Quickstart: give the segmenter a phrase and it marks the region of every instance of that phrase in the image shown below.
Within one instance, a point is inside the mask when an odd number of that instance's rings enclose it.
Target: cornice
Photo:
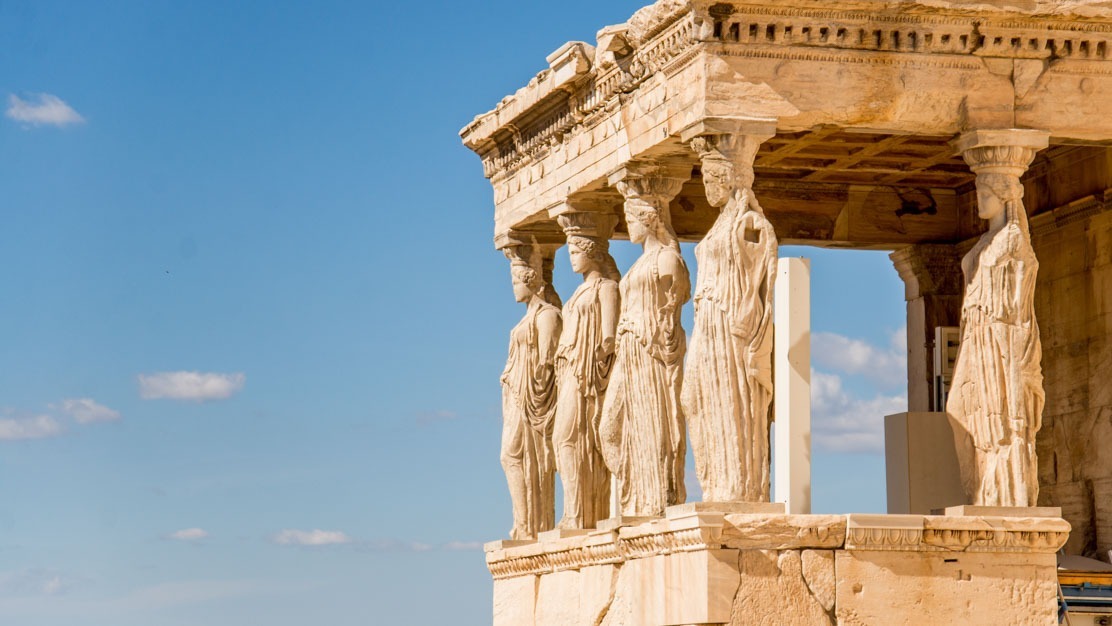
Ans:
[[[588,131],[620,106],[622,95],[636,91],[647,79],[660,72],[669,73],[691,62],[701,49],[724,56],[785,59],[850,64],[973,70],[983,69],[982,57],[1052,61],[1057,71],[1082,75],[1112,75],[1112,11],[1097,12],[1090,16],[1034,14],[1002,10],[978,10],[943,0],[928,2],[842,1],[843,8],[820,7],[808,0],[788,0],[774,4],[756,2],[728,4],[709,0],[663,0],[636,13],[625,29],[602,31],[627,38],[630,49],[625,56],[615,57],[582,42],[572,42],[550,56],[550,68],[539,73],[529,84],[460,131],[465,144],[481,156],[486,176],[496,182],[541,159],[573,135]]]

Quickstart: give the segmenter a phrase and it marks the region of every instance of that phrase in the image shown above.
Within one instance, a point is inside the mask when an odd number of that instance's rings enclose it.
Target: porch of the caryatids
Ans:
[[[643,246],[643,253],[620,281],[621,309],[616,338],[615,359],[601,417],[600,437],[605,463],[616,478],[619,511],[611,513],[629,517],[661,516],[667,506],[683,503],[687,497],[684,483],[685,427],[680,398],[683,359],[686,347],[685,334],[680,322],[681,308],[690,297],[690,277],[671,224],[669,205],[690,175],[691,166],[672,168],[654,163],[631,162],[612,176],[611,182],[624,197],[624,210],[630,240]]]
[[[729,132],[702,135],[690,140],[690,146],[699,155],[707,200],[720,214],[695,250],[698,266],[694,294],[695,322],[684,371],[682,399],[703,498],[707,502],[768,502],[770,498],[769,423],[773,395],[772,304],[778,247],[777,236],[753,193],[754,157],[761,143],[775,134],[775,120],[738,121]]]
[[[500,454],[510,493],[513,512],[513,526],[509,535],[516,540],[534,539],[539,532],[553,529],[555,513],[555,458],[551,443],[556,405],[555,353],[561,330],[560,301],[551,283],[554,252],[558,246],[519,241],[502,248],[510,262],[514,299],[527,305],[525,315],[510,333],[508,357],[502,376],[503,429]]]
[[[603,404],[614,363],[618,320],[620,312],[619,271],[609,252],[609,240],[618,221],[617,214],[596,202],[569,201],[556,219],[567,237],[567,246],[572,270],[583,276],[583,281],[563,306],[563,328],[556,351],[555,366],[558,393],[552,440],[563,490],[563,515],[557,527],[567,530],[595,528],[598,521],[609,517],[611,474],[605,464],[599,444],[599,427]]]
[[[1034,293],[1038,264],[1032,245],[1023,199],[1024,189],[1020,179],[1038,150],[1048,146],[1048,133],[1035,130],[1008,129],[967,132],[955,144],[976,176],[978,216],[988,221],[988,230],[963,258],[964,296],[961,311],[961,339],[946,408],[953,426],[963,486],[973,505],[1027,507],[1036,506],[1038,493],[1036,450],[1036,434],[1040,427],[1044,398],[1040,338],[1034,310]]]

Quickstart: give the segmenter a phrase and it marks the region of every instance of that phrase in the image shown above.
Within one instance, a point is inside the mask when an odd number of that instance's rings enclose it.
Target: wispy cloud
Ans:
[[[167,539],[190,542],[202,540],[209,537],[209,533],[203,529],[194,527],[180,530],[170,533],[164,536]]]
[[[834,452],[859,452],[884,453],[883,419],[885,415],[907,411],[907,394],[890,395],[877,394],[867,398],[858,397],[848,392],[843,386],[841,377],[812,370],[811,392],[813,423],[813,441],[818,448]]]
[[[83,123],[85,119],[65,102],[56,96],[44,93],[30,94],[26,100],[13,94],[9,95],[6,116],[11,119],[32,126],[46,125],[60,127]]]
[[[341,531],[316,529],[310,530],[284,529],[266,537],[270,542],[278,545],[306,547],[341,546],[349,549],[366,552],[420,552],[443,551],[473,551],[482,549],[482,542],[454,540],[439,544],[419,541],[392,539],[358,540]]]
[[[483,542],[469,541],[450,541],[442,546],[443,549],[449,551],[471,551],[482,550]]]
[[[121,414],[117,411],[102,405],[89,398],[63,400],[60,410],[82,424],[120,420]]]
[[[145,399],[166,399],[196,401],[216,400],[229,398],[244,387],[246,376],[242,373],[210,373],[191,371],[179,371],[148,374],[139,374],[138,379],[141,397]]]
[[[39,415],[31,417],[10,417],[0,418],[0,441],[39,439],[61,435],[64,431],[61,425],[52,417],[48,415]]]
[[[416,421],[419,426],[427,426],[436,423],[456,420],[460,417],[456,412],[448,410],[437,410],[435,411],[425,411],[416,413]]]
[[[415,541],[406,541],[390,539],[382,539],[378,540],[359,542],[356,546],[365,551],[386,552],[430,552],[438,547],[430,543]]]
[[[271,535],[270,540],[274,543],[280,545],[319,546],[349,544],[354,542],[348,535],[340,531],[329,531],[317,529],[309,531],[290,529],[285,529]]]
[[[817,332],[812,335],[812,353],[815,365],[827,370],[843,374],[858,375],[887,387],[892,387],[906,383],[906,328],[901,328],[891,334],[888,346],[882,348],[865,341],[830,332]]]
[[[30,568],[16,571],[0,571],[0,597],[56,596],[64,593],[74,585],[76,580],[70,576],[61,572],[40,568]]]

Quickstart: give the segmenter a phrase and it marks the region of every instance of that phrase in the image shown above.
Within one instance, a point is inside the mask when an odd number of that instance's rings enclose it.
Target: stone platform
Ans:
[[[1057,625],[1056,552],[1068,538],[1070,525],[1058,517],[967,515],[789,515],[773,513],[722,513],[684,505],[672,507],[662,519],[580,534],[551,533],[534,542],[492,542],[485,547],[487,564],[494,578],[494,626],[600,625],[604,626],[743,625],[855,625],[970,624]]]

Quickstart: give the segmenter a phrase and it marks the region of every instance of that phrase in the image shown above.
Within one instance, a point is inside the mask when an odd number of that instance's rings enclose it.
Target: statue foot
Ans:
[[[557,529],[566,530],[576,530],[583,529],[582,521],[576,518],[571,518],[564,516],[557,525]]]

